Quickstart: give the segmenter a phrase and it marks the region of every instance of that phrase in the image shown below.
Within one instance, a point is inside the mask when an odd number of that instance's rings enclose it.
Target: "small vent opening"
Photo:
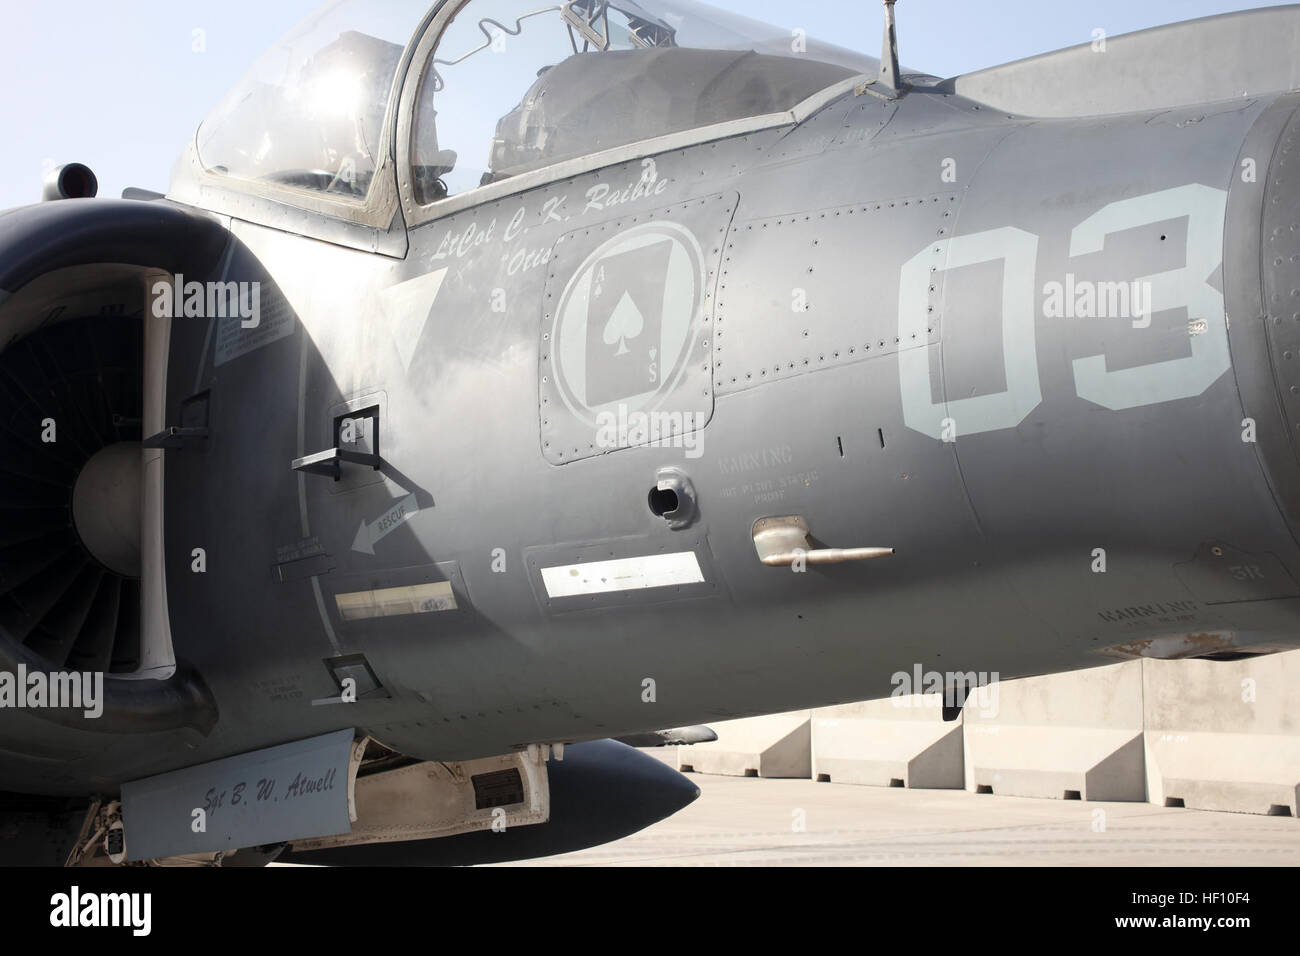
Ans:
[[[523,782],[517,768],[471,776],[471,780],[475,794],[476,809],[480,810],[519,804],[523,803],[525,798]]]

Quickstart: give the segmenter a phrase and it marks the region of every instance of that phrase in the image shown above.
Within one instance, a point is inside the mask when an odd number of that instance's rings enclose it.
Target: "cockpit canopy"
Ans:
[[[271,182],[352,198],[363,198],[378,167],[384,121],[402,54],[413,32],[418,29],[428,6],[424,0],[354,0],[332,3],[310,16],[267,51],[199,127],[196,148],[204,169],[238,179]]]
[[[200,127],[195,148],[204,171],[230,180],[271,184],[351,202],[364,202],[386,155],[398,157],[390,137],[409,127],[410,178],[421,206],[569,159],[670,134],[784,111],[841,80],[877,69],[876,60],[690,0],[574,0],[546,5],[543,0],[444,0],[428,10],[427,0],[339,0],[314,14],[268,51]],[[409,124],[399,124],[392,113],[403,83],[418,83]],[[426,29],[439,32],[431,55],[403,70],[404,56],[413,56]]]

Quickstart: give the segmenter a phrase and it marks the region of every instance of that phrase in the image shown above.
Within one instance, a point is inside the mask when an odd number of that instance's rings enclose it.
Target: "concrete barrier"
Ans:
[[[742,776],[807,777],[838,783],[919,788],[957,788],[1015,796],[1103,801],[1139,801],[1209,810],[1300,816],[1300,654],[1300,650],[1232,662],[1136,660],[1088,670],[996,683],[973,694],[956,722],[944,722],[934,695],[895,698],[711,724],[718,741],[677,749],[677,765],[684,771]]]
[[[1300,650],[1232,662],[1197,661],[1144,661],[1145,741],[1148,789],[1153,803],[1208,810],[1298,815],[1297,795],[1300,790]]]
[[[962,717],[947,723],[942,718],[942,694],[912,695],[818,709],[812,712],[811,753],[813,779],[824,782],[921,789],[961,789],[964,783]]]
[[[1141,801],[1147,799],[1143,741],[1142,662],[1134,661],[1089,670],[996,683],[983,690],[981,698],[969,700],[964,709],[965,781],[968,790],[1014,796],[1111,801]]]
[[[716,741],[678,748],[678,769],[682,771],[735,776],[753,776],[769,778],[809,778],[811,771],[810,710],[792,712],[708,724],[719,735]]]

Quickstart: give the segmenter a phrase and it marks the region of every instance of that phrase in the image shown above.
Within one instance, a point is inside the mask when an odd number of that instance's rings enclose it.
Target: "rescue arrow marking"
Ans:
[[[375,555],[375,545],[386,536],[408,520],[419,511],[415,495],[411,494],[389,509],[374,522],[368,525],[363,519],[360,525],[351,550],[371,555]]]

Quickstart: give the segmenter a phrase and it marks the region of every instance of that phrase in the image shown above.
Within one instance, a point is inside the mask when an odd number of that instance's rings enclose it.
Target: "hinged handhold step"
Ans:
[[[315,475],[330,477],[337,481],[341,480],[341,464],[345,462],[367,466],[380,471],[383,461],[380,455],[350,451],[338,447],[293,460],[292,470]]]

